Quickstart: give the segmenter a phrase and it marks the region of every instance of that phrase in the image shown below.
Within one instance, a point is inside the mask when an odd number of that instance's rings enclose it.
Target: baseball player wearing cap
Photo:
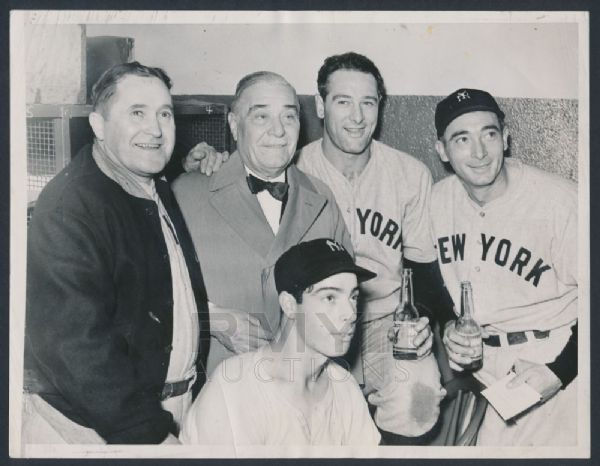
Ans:
[[[276,262],[274,272],[282,315],[282,323],[275,339],[256,351],[237,355],[221,363],[192,406],[184,422],[181,439],[184,443],[239,446],[244,445],[378,445],[380,435],[370,416],[367,404],[355,379],[343,368],[331,359],[346,353],[353,335],[357,318],[358,283],[373,278],[375,274],[357,265],[341,244],[331,239],[317,239],[292,246]]]
[[[443,278],[457,308],[460,302],[460,281],[467,280],[472,283],[476,318],[484,330],[483,367],[474,375],[485,384],[490,384],[513,370],[517,375],[508,387],[528,383],[543,396],[539,404],[507,423],[489,406],[478,436],[478,445],[572,445],[576,444],[577,338],[577,190],[574,184],[557,176],[504,157],[508,144],[508,130],[504,123],[504,114],[489,93],[474,89],[459,89],[437,104],[435,121],[438,137],[436,149],[442,161],[450,163],[455,174],[437,183],[432,191],[431,216]],[[460,364],[468,362],[471,352],[468,341],[455,332],[453,320],[445,326],[444,342],[453,368],[460,370]]]

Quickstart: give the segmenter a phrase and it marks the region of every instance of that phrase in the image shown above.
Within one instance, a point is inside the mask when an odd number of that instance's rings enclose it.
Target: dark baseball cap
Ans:
[[[338,273],[348,272],[356,275],[359,282],[368,280],[376,276],[376,274],[355,264],[353,259],[343,246],[332,239],[322,238],[300,243],[293,246],[280,256],[275,265],[274,275],[277,292],[296,292]]]
[[[437,104],[435,114],[435,125],[438,138],[442,137],[446,128],[456,118],[466,113],[478,111],[490,111],[496,114],[502,120],[506,116],[499,107],[492,95],[487,92],[482,90],[462,88],[457,90],[445,98]]]

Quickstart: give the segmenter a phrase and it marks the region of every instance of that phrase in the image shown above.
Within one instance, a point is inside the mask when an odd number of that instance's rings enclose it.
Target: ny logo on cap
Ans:
[[[327,241],[326,239],[326,243],[330,248],[333,252],[338,251],[345,251],[345,249],[338,243],[334,241],[328,239]]]
[[[456,98],[457,96],[457,101],[460,102],[463,100],[470,99],[470,96],[466,90],[463,91],[459,92],[458,91]]]

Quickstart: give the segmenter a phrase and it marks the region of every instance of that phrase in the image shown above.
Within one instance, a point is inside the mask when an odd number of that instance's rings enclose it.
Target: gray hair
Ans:
[[[276,73],[268,71],[258,71],[244,76],[237,84],[234,98],[231,105],[231,111],[237,114],[240,99],[244,91],[248,88],[260,82],[274,82],[282,84],[288,87],[292,90],[298,111],[300,110],[299,102],[295,88],[282,76]]]

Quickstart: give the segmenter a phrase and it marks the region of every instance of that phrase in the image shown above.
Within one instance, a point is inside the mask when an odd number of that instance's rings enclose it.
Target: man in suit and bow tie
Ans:
[[[280,313],[273,273],[275,262],[282,253],[299,242],[324,237],[333,238],[351,250],[350,238],[332,193],[321,181],[303,173],[290,163],[295,152],[299,131],[299,104],[295,89],[281,76],[275,73],[262,71],[245,76],[238,83],[228,120],[237,148],[230,161],[211,177],[195,172],[181,175],[172,186],[191,234],[201,264],[209,301],[211,324],[211,345],[207,365],[208,374],[223,360],[235,354],[256,349],[271,340],[279,326]]]

